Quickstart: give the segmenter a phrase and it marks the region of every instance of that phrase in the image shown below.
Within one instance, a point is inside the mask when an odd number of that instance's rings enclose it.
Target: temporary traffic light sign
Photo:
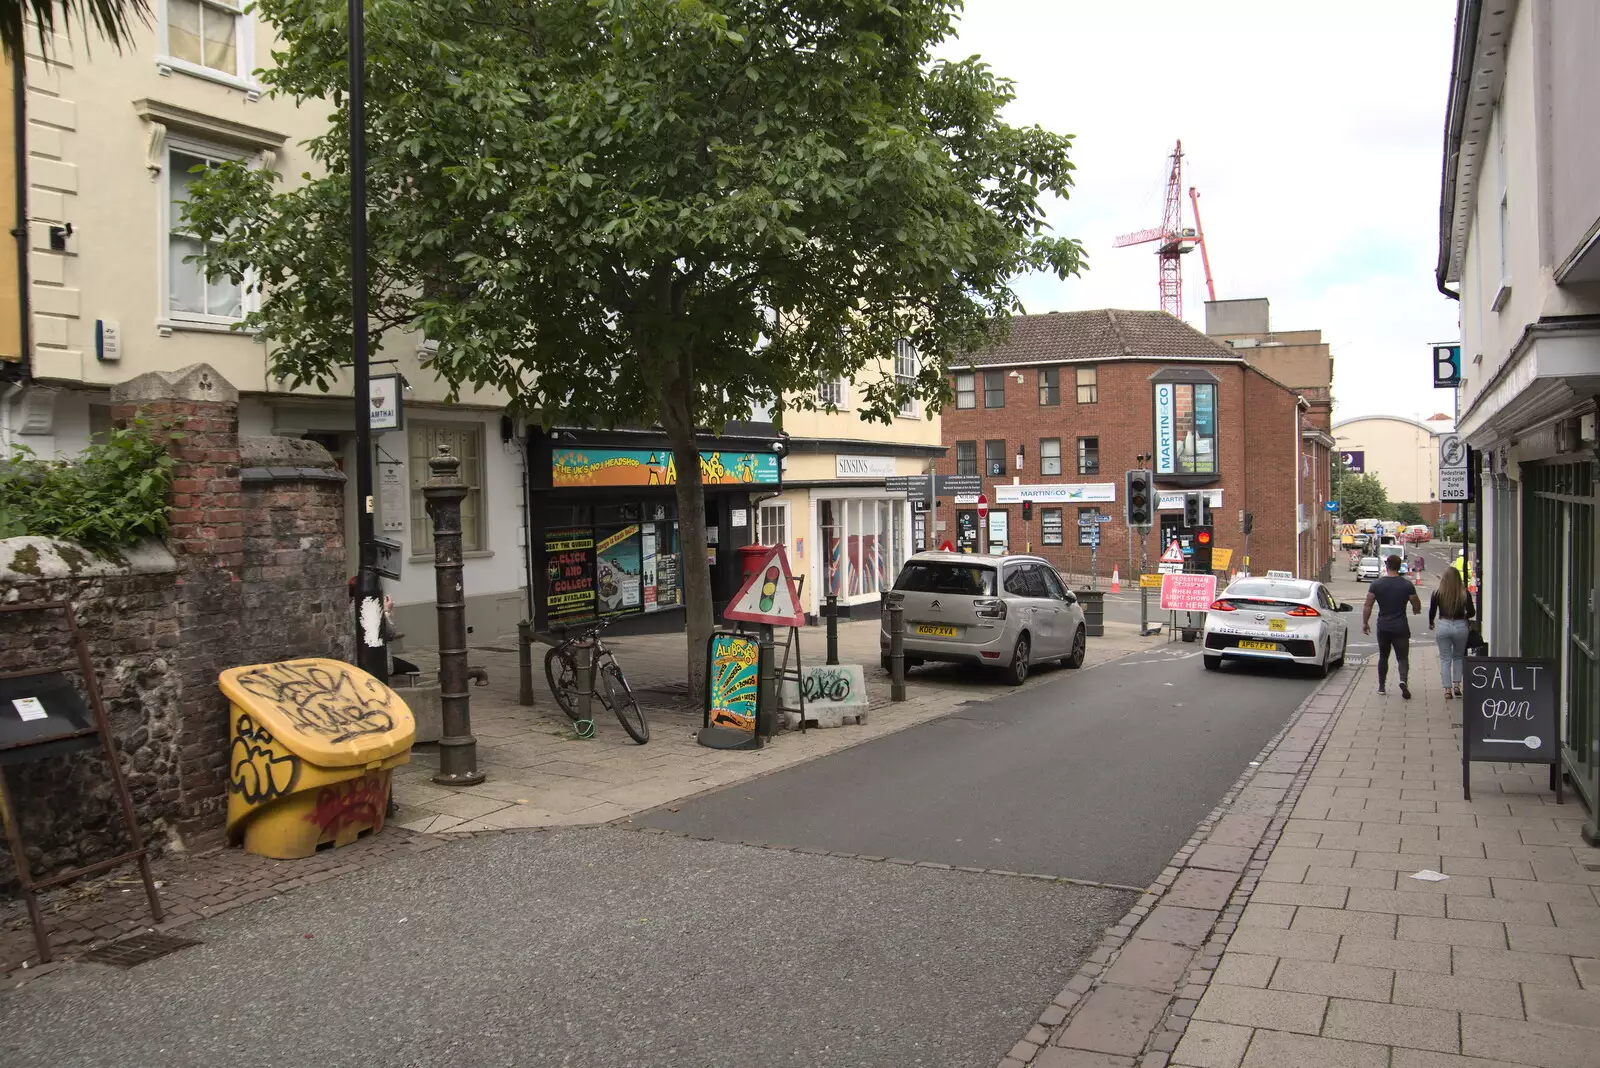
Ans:
[[[783,546],[774,546],[757,566],[722,614],[727,619],[775,625],[798,626],[803,624],[804,618]]]

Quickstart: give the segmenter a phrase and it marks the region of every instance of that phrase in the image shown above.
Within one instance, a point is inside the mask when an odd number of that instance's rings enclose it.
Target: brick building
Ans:
[[[944,409],[942,474],[981,474],[990,505],[989,521],[980,530],[975,504],[940,498],[935,545],[947,540],[974,551],[1034,551],[1068,572],[1088,573],[1091,552],[1079,530],[1079,516],[1097,512],[1113,518],[1100,526],[1099,570],[1106,575],[1117,564],[1125,577],[1138,574],[1141,546],[1123,521],[1123,475],[1152,453],[1160,515],[1147,547],[1152,564],[1181,518],[1184,491],[1206,492],[1219,546],[1235,549],[1234,568],[1246,554],[1239,513],[1252,512],[1251,570],[1284,569],[1309,577],[1327,573],[1330,552],[1324,504],[1328,497],[1330,435],[1310,420],[1311,403],[1245,360],[1241,354],[1162,311],[1100,310],[1015,317],[1006,340],[972,357],[969,368],[953,371],[955,402]]]

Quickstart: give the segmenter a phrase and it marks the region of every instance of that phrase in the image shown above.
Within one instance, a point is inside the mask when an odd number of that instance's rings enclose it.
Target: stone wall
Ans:
[[[0,540],[0,604],[21,605],[70,600],[95,666],[109,720],[122,751],[131,794],[146,835],[154,842],[168,838],[179,817],[178,680],[172,662],[179,638],[177,569],[172,555],[154,542],[111,559],[94,556],[67,542],[31,537]],[[127,847],[108,768],[96,750],[6,768],[35,875],[92,861]],[[0,613],[0,673],[57,665],[70,666],[68,678],[79,678],[64,612],[54,611]],[[9,853],[0,862],[0,884],[11,883]]]
[[[343,475],[323,447],[296,439],[237,437],[237,392],[211,368],[199,365],[170,374],[150,373],[120,385],[113,393],[113,419],[172,426],[182,436],[169,448],[175,462],[168,541],[117,561],[97,560],[73,546],[23,538],[0,543],[0,602],[69,597],[82,615],[140,818],[154,841],[213,839],[223,827],[229,777],[228,705],[217,686],[217,675],[228,667],[302,657],[350,658],[353,636],[343,526]],[[125,848],[109,790],[101,767],[50,771],[51,763],[11,773],[36,876]],[[17,613],[0,617],[0,670],[19,670],[65,646],[46,624]],[[0,860],[0,884],[10,883],[10,860]],[[80,753],[60,760],[86,764]]]

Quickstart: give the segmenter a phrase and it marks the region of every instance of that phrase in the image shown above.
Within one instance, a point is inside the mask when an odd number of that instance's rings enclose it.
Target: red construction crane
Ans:
[[[1181,319],[1183,312],[1181,257],[1199,244],[1205,260],[1201,234],[1197,228],[1184,228],[1181,216],[1181,168],[1182,152],[1180,139],[1171,157],[1171,169],[1166,191],[1162,224],[1157,227],[1121,236],[1113,241],[1114,248],[1153,242],[1157,243],[1159,292],[1160,308]],[[1198,227],[1197,194],[1191,188],[1191,201],[1195,204]],[[1205,268],[1209,290],[1211,280],[1208,261]]]

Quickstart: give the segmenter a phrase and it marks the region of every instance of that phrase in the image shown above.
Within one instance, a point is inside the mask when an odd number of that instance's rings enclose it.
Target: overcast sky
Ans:
[[[1019,287],[1029,311],[1157,307],[1157,267],[1152,245],[1113,248],[1114,236],[1158,225],[1173,142],[1183,140],[1184,225],[1193,226],[1186,188],[1197,187],[1218,299],[1269,297],[1274,330],[1320,328],[1334,349],[1336,420],[1377,412],[1416,416],[1452,411],[1451,392],[1432,388],[1428,342],[1457,338],[1456,306],[1435,288],[1441,148],[1455,9],[1454,0],[1402,0],[1375,8],[1287,0],[967,0],[958,38],[941,51],[949,58],[977,53],[1018,86],[1007,120],[1076,135],[1077,188],[1069,201],[1053,203],[1049,216],[1057,232],[1085,242],[1091,268],[1079,279],[1028,278]],[[1205,282],[1197,251],[1184,258],[1185,319],[1204,330]]]

